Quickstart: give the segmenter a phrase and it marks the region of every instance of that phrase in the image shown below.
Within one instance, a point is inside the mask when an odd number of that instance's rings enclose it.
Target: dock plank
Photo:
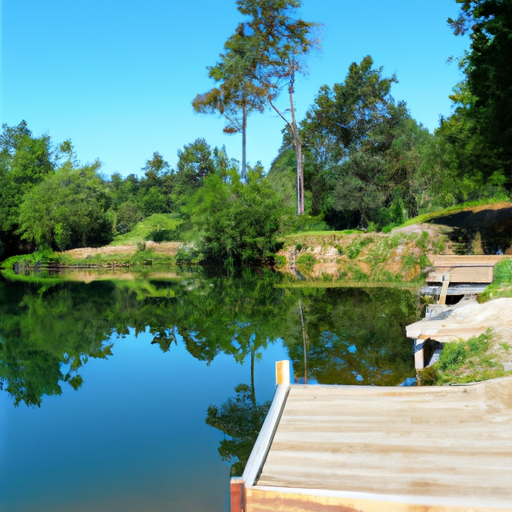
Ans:
[[[496,264],[504,259],[510,259],[511,255],[461,255],[463,256],[455,255],[429,255],[429,259],[434,267],[461,267],[468,266],[472,267],[479,266],[495,266]]]
[[[443,277],[449,275],[451,284],[470,283],[478,283],[489,284],[493,282],[493,266],[479,267],[472,267],[464,266],[450,269],[449,267],[436,267],[435,271],[428,274],[426,281],[439,283],[443,282]]]
[[[309,489],[405,497],[417,503],[433,498],[455,501],[461,506],[480,503],[498,507],[512,504],[512,489],[510,482],[512,471],[512,378],[472,386],[432,388],[389,388],[334,386],[291,386],[287,402],[257,485],[262,488]]]

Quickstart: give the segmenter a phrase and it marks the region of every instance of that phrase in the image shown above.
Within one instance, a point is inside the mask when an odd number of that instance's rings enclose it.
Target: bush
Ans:
[[[287,261],[286,257],[278,254],[274,256],[275,264],[276,267],[283,267],[286,265]]]
[[[373,242],[373,238],[367,237],[359,236],[349,245],[346,252],[349,258],[353,259],[357,258],[364,248]]]
[[[231,172],[224,182],[220,175],[211,175],[204,180],[204,186],[198,190],[192,198],[188,207],[184,208],[185,212],[190,213],[192,225],[198,235],[197,247],[210,260],[230,268],[261,262],[275,252],[278,245],[277,238],[280,222],[280,200],[269,184],[262,176],[262,170],[256,169],[248,172],[246,185],[242,183],[237,173]]]
[[[297,268],[302,271],[309,272],[312,270],[316,262],[316,258],[312,254],[308,253],[304,253],[299,256],[296,261],[297,265]]]

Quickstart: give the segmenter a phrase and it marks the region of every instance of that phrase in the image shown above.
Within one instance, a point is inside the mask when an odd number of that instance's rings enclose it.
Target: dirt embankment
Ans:
[[[419,276],[429,265],[427,254],[495,254],[499,252],[512,255],[512,203],[500,203],[496,204],[467,208],[462,211],[437,217],[426,222],[395,229],[390,234],[376,233],[367,233],[315,235],[301,234],[286,237],[284,247],[278,254],[278,267],[281,271],[314,279],[344,279],[357,281],[366,280],[411,280]]]
[[[277,266],[283,272],[314,279],[342,279],[356,281],[409,281],[419,277],[429,265],[427,254],[446,252],[449,242],[439,228],[427,226],[415,226],[388,234],[366,233],[318,235],[310,235],[304,234],[287,237],[283,249],[278,253]]]
[[[107,246],[96,248],[80,248],[62,252],[61,254],[70,256],[75,259],[82,259],[99,255],[127,255],[127,256],[135,254],[139,247],[137,244],[127,244],[129,245]],[[165,242],[159,243],[148,241],[144,243],[146,249],[150,249],[157,253],[162,253],[171,256],[175,256],[182,242]]]

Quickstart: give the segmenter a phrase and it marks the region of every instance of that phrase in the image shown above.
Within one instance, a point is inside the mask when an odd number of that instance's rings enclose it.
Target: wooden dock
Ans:
[[[273,403],[242,478],[231,479],[231,512],[300,512],[304,511],[341,512],[485,512],[512,511],[512,377],[467,386],[410,388],[365,386],[312,386],[290,385],[285,362],[279,362],[281,379]]]
[[[423,290],[423,294],[435,295],[439,295],[439,304],[445,304],[447,295],[464,295],[476,292],[481,293],[487,285],[493,282],[494,266],[503,259],[510,259],[510,256],[500,255],[470,255],[466,256],[448,255],[430,255],[429,258],[433,266],[432,270],[427,276],[426,281],[427,285]]]

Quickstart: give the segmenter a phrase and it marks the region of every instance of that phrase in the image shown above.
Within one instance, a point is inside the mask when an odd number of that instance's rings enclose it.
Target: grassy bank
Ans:
[[[386,283],[398,282],[423,281],[424,271],[430,264],[428,254],[443,252],[447,246],[447,238],[432,229],[431,231],[415,232],[402,231],[389,235],[356,232],[304,233],[287,236],[276,258],[276,267],[283,272],[310,280],[331,282]]]
[[[495,265],[494,270],[494,280],[492,284],[488,286],[485,290],[479,297],[479,302],[482,303],[490,300],[499,298],[512,297],[512,259],[508,260],[504,260]]]
[[[9,258],[1,263],[0,267],[4,269],[36,269],[59,268],[111,268],[115,267],[122,268],[142,268],[150,266],[169,266],[175,264],[175,256],[149,248],[144,244],[138,244],[131,253],[117,253],[111,254],[99,252],[94,254],[90,254],[84,257],[75,257],[68,253],[58,253],[51,251],[38,251],[31,254],[14,256]]]
[[[497,340],[491,329],[479,336],[464,341],[445,343],[439,359],[435,364],[419,372],[419,376],[422,385],[451,385],[475,382],[512,375],[512,370],[506,370],[501,361],[512,349],[512,345]]]

